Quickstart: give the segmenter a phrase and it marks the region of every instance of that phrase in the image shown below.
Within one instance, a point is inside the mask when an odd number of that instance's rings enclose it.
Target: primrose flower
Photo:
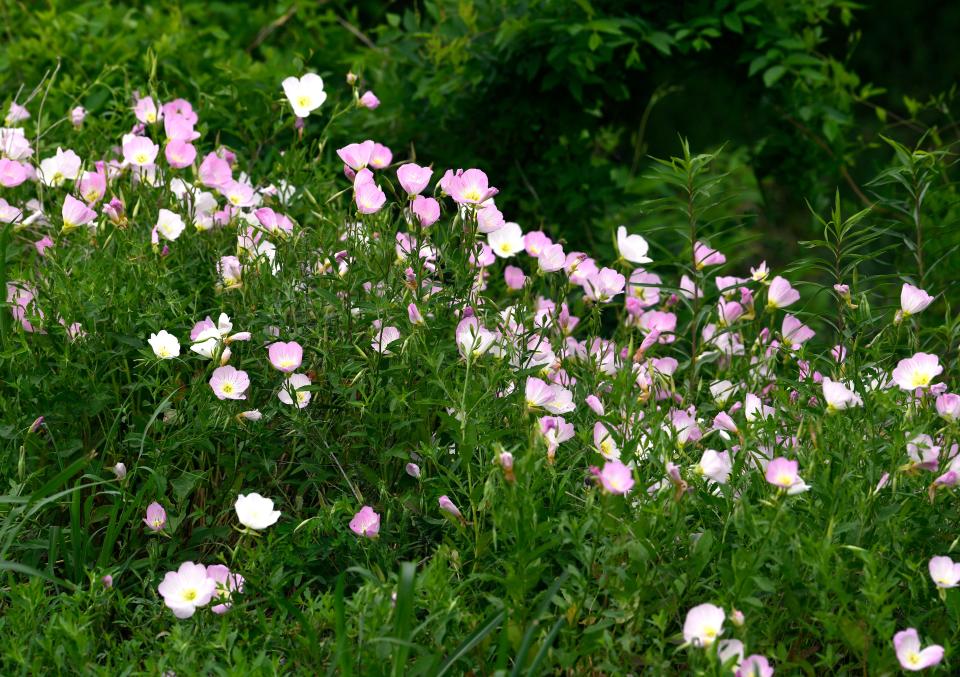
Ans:
[[[191,143],[181,140],[170,140],[166,145],[164,151],[165,158],[170,166],[174,168],[179,169],[191,166],[195,161],[197,154],[196,148]]]
[[[58,147],[55,156],[47,158],[41,161],[37,174],[45,185],[55,187],[62,185],[65,180],[74,180],[80,175],[81,160],[77,154],[71,150],[64,151]]]
[[[548,460],[553,461],[556,451],[561,443],[573,438],[574,434],[574,424],[566,422],[562,416],[542,416],[538,421],[538,430],[546,443]]]
[[[211,388],[218,399],[223,400],[227,399],[236,400],[246,399],[245,392],[250,384],[249,378],[246,372],[236,369],[229,365],[216,368],[209,382]]]
[[[478,205],[498,193],[497,189],[489,186],[487,174],[478,169],[468,169],[461,174],[454,175],[448,185],[450,195],[458,204],[467,205]]]
[[[0,129],[0,156],[12,160],[24,160],[28,158],[33,154],[28,140],[23,129],[18,127],[5,127]]]
[[[188,561],[182,563],[176,572],[167,572],[163,580],[158,587],[158,592],[164,599],[165,604],[177,618],[184,619],[192,617],[198,608],[207,605],[213,597],[216,591],[217,584],[215,580],[207,576],[207,569],[202,565]]]
[[[725,406],[730,397],[736,392],[736,387],[730,380],[719,380],[712,383],[709,387],[710,392],[716,404],[720,407]]]
[[[711,449],[707,449],[703,453],[700,460],[694,469],[696,473],[702,475],[719,484],[724,484],[728,481],[732,468],[732,462],[728,452],[724,451],[720,452]]]
[[[566,260],[562,245],[558,244],[550,244],[545,247],[538,257],[538,267],[541,272],[545,273],[554,272],[560,270],[564,267]]]
[[[122,480],[126,478],[127,472],[127,468],[123,462],[117,462],[111,469],[115,475],[118,480]]]
[[[949,422],[953,423],[960,419],[960,395],[949,393],[945,393],[938,396],[936,400],[936,409],[940,417]]]
[[[721,253],[709,247],[698,241],[694,247],[694,256],[696,267],[699,270],[709,266],[718,265],[722,264],[726,262],[726,257]]]
[[[477,224],[478,226],[477,231],[482,234],[490,234],[495,232],[502,228],[505,224],[505,220],[502,213],[491,200],[479,208],[476,212]]]
[[[487,352],[492,346],[498,336],[481,325],[476,317],[467,317],[460,321],[455,331],[456,342],[461,356],[476,358]]]
[[[487,235],[487,241],[494,254],[503,259],[507,259],[518,253],[523,251],[523,232],[518,224],[514,223],[505,223],[502,227]]]
[[[131,135],[125,138],[122,147],[125,163],[137,167],[146,167],[154,164],[154,162],[159,152],[159,146],[147,137]]]
[[[303,356],[303,348],[296,342],[291,341],[286,343],[282,342],[275,342],[271,344],[268,349],[268,354],[269,360],[272,366],[282,372],[287,373],[292,373],[301,365]]]
[[[158,218],[155,228],[157,233],[162,236],[167,240],[174,241],[184,232],[185,225],[181,217],[172,211],[165,209],[159,209]]]
[[[526,277],[522,269],[514,266],[506,266],[504,270],[504,280],[507,287],[510,290],[516,291],[522,289],[526,281]]]
[[[903,669],[909,671],[919,671],[939,664],[943,658],[944,650],[941,645],[930,645],[922,650],[917,630],[912,628],[894,634],[893,643],[896,655]]]
[[[625,276],[614,270],[606,267],[588,275],[582,286],[585,293],[585,298],[600,303],[608,303],[624,291],[626,280]]]
[[[74,127],[79,129],[82,126],[87,114],[87,112],[85,108],[81,106],[77,106],[70,111],[70,116],[71,122]]]
[[[25,121],[30,118],[30,114],[26,107],[15,102],[11,102],[9,107],[7,116],[5,118],[5,124],[11,126],[19,122]]]
[[[625,465],[618,460],[610,460],[605,463],[602,470],[593,469],[594,473],[600,482],[605,492],[618,495],[624,495],[630,492],[635,483],[632,473],[629,467]]]
[[[913,391],[929,387],[934,378],[940,374],[943,370],[936,355],[919,352],[911,357],[901,360],[891,374],[892,379],[902,390]]]
[[[225,613],[231,608],[232,592],[243,592],[244,578],[239,574],[235,574],[230,572],[229,568],[224,565],[217,564],[206,567],[207,577],[215,582],[216,586],[214,600],[220,602],[210,608],[214,613],[219,614]]]
[[[939,466],[939,462],[940,446],[934,444],[933,438],[926,434],[917,434],[907,442],[907,453],[911,461],[910,467],[931,471],[936,471]]]
[[[429,167],[423,167],[413,163],[406,163],[397,168],[397,175],[400,185],[411,198],[416,195],[419,195],[428,185],[434,171]]]
[[[960,582],[960,562],[955,563],[950,557],[944,556],[936,556],[930,559],[928,567],[931,578],[938,588],[944,589],[956,587]]]
[[[772,677],[775,671],[765,656],[758,654],[754,654],[744,658],[739,667],[735,672],[734,677]]]
[[[155,532],[163,530],[166,524],[167,516],[164,507],[157,502],[153,502],[147,507],[146,514],[144,521],[148,528]]]
[[[617,250],[621,258],[629,262],[636,264],[650,263],[652,260],[647,255],[649,248],[647,241],[641,235],[628,235],[626,228],[621,225],[617,231]]]
[[[97,203],[104,197],[107,186],[107,178],[105,172],[93,172],[87,171],[82,174],[78,183],[78,189],[81,196],[89,205],[93,205]]]
[[[180,356],[180,345],[177,338],[165,330],[155,333],[151,333],[148,343],[157,357],[161,359],[172,359]]]
[[[723,624],[726,616],[723,609],[712,604],[706,603],[694,607],[688,611],[683,628],[683,633],[685,642],[698,648],[706,648],[712,646],[719,636],[723,634]]]
[[[798,462],[781,457],[778,457],[770,461],[767,465],[765,475],[767,482],[784,490],[789,495],[794,495],[806,491],[810,488],[800,477],[798,473]]]
[[[321,106],[327,98],[322,78],[314,73],[308,73],[299,78],[291,76],[282,81],[282,88],[296,116],[302,118],[308,117],[311,112]]]
[[[147,97],[139,98],[136,103],[134,109],[134,113],[136,117],[142,124],[151,124],[156,122],[163,117],[163,112],[162,108],[158,108],[152,97]]]
[[[377,108],[380,104],[380,101],[373,92],[368,90],[358,100],[359,105],[368,109],[373,110]]]
[[[353,143],[337,150],[337,154],[344,163],[344,164],[356,172],[368,166],[376,142],[371,140],[366,140],[361,143]]]
[[[800,295],[798,291],[792,287],[786,279],[780,276],[776,276],[771,282],[769,286],[767,307],[770,309],[778,309],[788,307],[800,299]]]
[[[621,452],[616,442],[605,425],[598,420],[593,427],[593,439],[594,447],[606,460],[619,460]]]
[[[822,382],[823,395],[827,405],[827,411],[831,413],[863,405],[862,399],[853,390],[843,383],[831,380],[830,378],[825,377]]]
[[[750,269],[751,275],[751,279],[756,282],[764,282],[769,275],[769,269],[767,266],[766,261],[762,261],[760,265],[755,268],[751,267]]]
[[[781,333],[785,344],[788,348],[793,349],[801,345],[815,335],[815,332],[794,316],[789,314],[784,317],[782,325]]]
[[[6,158],[0,159],[0,185],[9,188],[15,187],[25,182],[30,175],[30,167],[24,163]]]
[[[365,505],[354,515],[349,524],[350,529],[359,536],[370,538],[377,538],[380,527],[380,516],[369,506]]]
[[[421,476],[421,471],[419,467],[416,463],[406,463],[405,470],[407,474],[415,479],[419,479]]]
[[[461,512],[448,496],[444,495],[439,498],[439,505],[441,509],[462,521],[464,519]]]
[[[210,152],[204,159],[199,168],[199,175],[201,183],[205,186],[211,188],[219,188],[226,185],[232,178],[232,170],[229,162],[222,158],[215,152]]]
[[[390,165],[392,161],[392,153],[390,149],[384,145],[379,143],[375,143],[371,152],[369,166],[375,169],[381,169]]]
[[[217,265],[217,270],[225,288],[235,288],[241,286],[242,280],[242,265],[237,256],[222,256]]]
[[[64,200],[62,208],[62,219],[63,221],[62,232],[69,232],[81,226],[91,223],[96,218],[97,213],[81,201],[76,199],[71,195],[67,195]]]
[[[901,304],[901,308],[894,319],[898,323],[905,319],[926,309],[933,302],[934,298],[925,291],[909,284],[905,283],[902,287],[900,296]]]
[[[380,210],[383,206],[386,200],[386,196],[383,190],[378,187],[375,183],[369,182],[356,187],[355,194],[355,200],[358,211],[363,214],[373,214]]]
[[[302,409],[308,405],[312,397],[312,391],[302,389],[311,386],[311,379],[306,374],[293,374],[288,377],[283,386],[278,393],[278,397],[284,404],[291,405],[296,404],[297,408]],[[293,401],[295,396],[296,402]]]
[[[262,530],[276,523],[281,515],[280,511],[274,510],[274,501],[257,493],[252,493],[247,495],[239,494],[235,504],[235,509],[238,519],[245,527],[256,530]]]
[[[438,201],[431,197],[426,197],[418,195],[411,204],[411,212],[419,219],[421,226],[425,228],[430,226],[438,220],[440,215],[440,206]]]

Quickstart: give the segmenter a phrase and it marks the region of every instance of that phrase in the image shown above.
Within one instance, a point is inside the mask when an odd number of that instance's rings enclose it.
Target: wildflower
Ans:
[[[411,212],[419,219],[421,226],[425,228],[430,226],[438,220],[440,215],[440,206],[438,201],[431,197],[426,197],[418,195],[411,204]]]
[[[785,344],[788,348],[793,349],[801,345],[815,335],[814,331],[804,324],[794,316],[789,314],[784,317],[782,325],[781,334]]]
[[[442,510],[457,518],[462,522],[464,519],[460,511],[454,503],[450,500],[448,496],[444,495],[439,498],[439,505]]]
[[[12,126],[19,122],[25,121],[30,118],[30,114],[26,107],[15,102],[11,102],[5,120],[5,124],[8,126]]]
[[[327,97],[322,78],[314,73],[308,73],[299,78],[291,76],[282,81],[282,88],[296,116],[302,118],[308,117],[312,111],[320,107],[325,101]]]
[[[706,267],[725,263],[726,259],[723,254],[709,247],[698,241],[694,247],[694,257],[697,270],[700,270]]]
[[[216,581],[208,577],[206,569],[203,565],[188,561],[182,563],[176,572],[167,572],[163,580],[158,587],[158,591],[164,599],[164,603],[174,614],[178,619],[185,619],[193,616],[197,608],[204,606],[210,602],[216,590]]]
[[[907,469],[921,469],[931,471],[936,471],[939,466],[939,460],[940,446],[935,445],[933,440],[929,435],[923,434],[918,434],[911,438],[907,443],[907,453],[912,462]]]
[[[458,348],[462,357],[470,356],[475,359],[488,351],[496,339],[496,335],[484,327],[480,325],[476,317],[467,317],[458,324],[455,335]]]
[[[148,528],[155,532],[162,531],[165,527],[167,521],[167,517],[164,507],[157,502],[153,502],[147,507],[146,514],[144,521]]]
[[[346,165],[355,171],[358,171],[366,167],[370,162],[371,155],[374,149],[375,142],[371,140],[367,140],[361,143],[353,143],[337,150],[337,154]]]
[[[597,421],[594,426],[593,433],[593,439],[594,447],[606,460],[619,460],[621,452],[616,442],[605,425],[601,422]]]
[[[720,452],[711,449],[707,449],[703,453],[699,462],[695,467],[695,472],[719,484],[726,484],[732,469],[732,463],[728,452],[724,451]]]
[[[773,677],[774,670],[765,656],[758,654],[754,654],[743,659],[735,673],[734,677]]]
[[[468,169],[461,174],[453,176],[448,185],[449,190],[445,191],[459,204],[466,205],[478,205],[498,193],[497,189],[489,186],[487,174],[478,169]]]
[[[853,390],[843,383],[831,380],[830,378],[824,378],[822,382],[822,389],[824,398],[827,404],[827,409],[828,413],[832,413],[853,407],[862,406],[864,401]]]
[[[419,195],[428,185],[434,171],[429,167],[423,167],[413,163],[406,163],[397,168],[397,173],[398,181],[407,194],[413,199],[413,196]]]
[[[421,476],[421,471],[419,467],[416,463],[406,463],[405,472],[410,476],[418,480]]]
[[[712,383],[709,388],[711,395],[718,406],[723,407],[729,399],[736,391],[736,386],[728,380],[719,380]]]
[[[893,640],[896,655],[903,669],[909,671],[919,671],[939,664],[943,658],[944,650],[942,646],[932,644],[922,650],[917,630],[912,628],[895,633]]]
[[[477,231],[482,234],[491,234],[501,229],[505,224],[505,220],[502,213],[491,200],[476,210],[477,227]]]
[[[365,505],[354,515],[349,524],[350,529],[359,536],[370,538],[377,538],[380,527],[380,516],[369,506]]]
[[[246,372],[238,370],[229,365],[219,367],[215,369],[209,382],[211,388],[218,399],[222,400],[226,399],[237,400],[247,399],[245,392],[251,383]]]
[[[794,495],[806,491],[810,488],[800,477],[798,473],[798,462],[781,457],[778,457],[770,461],[767,465],[765,475],[767,482],[784,490],[789,495]]]
[[[928,568],[931,578],[938,588],[944,589],[956,587],[960,582],[960,562],[954,563],[950,557],[944,556],[937,556],[930,559]]]
[[[78,129],[83,126],[83,122],[87,116],[87,109],[82,106],[78,106],[70,111],[70,124],[71,124]]]
[[[516,480],[514,472],[514,458],[512,453],[507,451],[503,451],[498,454],[496,461],[503,469],[505,480],[512,483]]]
[[[522,269],[514,266],[506,266],[504,270],[504,278],[507,288],[514,291],[522,289],[526,280],[526,277]]]
[[[601,471],[593,467],[592,471],[600,482],[604,490],[608,493],[620,495],[624,495],[630,492],[635,483],[630,468],[617,460],[608,460]]]
[[[259,409],[250,410],[244,411],[237,415],[238,420],[257,421],[262,420],[262,414]]]
[[[598,271],[589,275],[583,285],[586,299],[602,303],[608,303],[624,291],[626,280],[625,276],[610,268],[603,268]]]
[[[197,154],[196,148],[191,143],[181,140],[170,140],[166,145],[164,151],[165,158],[171,167],[179,169],[191,166],[195,161]]]
[[[755,268],[751,267],[750,269],[751,275],[751,279],[755,282],[765,282],[770,273],[765,260],[760,265]]]
[[[585,398],[585,402],[590,409],[599,416],[603,416],[605,412],[604,406],[600,399],[595,395],[591,394]]]
[[[941,418],[951,423],[953,423],[960,419],[960,395],[949,393],[945,393],[938,396],[936,400],[936,409]]]
[[[205,186],[211,188],[219,188],[226,185],[232,178],[232,170],[229,163],[215,152],[210,152],[203,160],[199,168],[199,175],[201,183]]]
[[[800,296],[799,292],[791,286],[789,282],[781,276],[777,276],[771,282],[769,286],[767,307],[770,309],[779,309],[788,307],[799,300]]]
[[[30,175],[30,166],[15,160],[3,158],[0,161],[0,185],[9,188],[15,187],[23,183]]]
[[[67,195],[64,200],[62,207],[62,219],[63,221],[62,232],[67,233],[81,226],[86,225],[93,221],[97,216],[96,212],[88,207],[82,201],[78,200],[71,195]]]
[[[368,109],[373,110],[377,108],[380,104],[380,101],[373,92],[368,90],[358,100],[359,105]]]
[[[282,513],[274,509],[274,501],[257,493],[252,493],[247,495],[239,494],[235,504],[235,510],[239,521],[246,527],[256,530],[262,530],[276,523]]]
[[[392,153],[390,149],[384,145],[375,142],[371,152],[369,166],[375,169],[381,169],[390,165],[392,161]]]
[[[392,343],[400,339],[401,335],[397,327],[391,326],[384,327],[380,326],[379,321],[375,321],[374,326],[375,333],[371,344],[372,348],[381,354],[388,355],[392,354],[388,347]]]
[[[895,317],[895,323],[899,323],[904,319],[921,312],[925,309],[933,302],[934,298],[925,291],[907,283],[902,286],[900,298],[901,307]]]
[[[628,235],[626,228],[621,225],[617,231],[617,251],[622,259],[635,264],[649,263],[653,260],[647,256],[649,246],[645,239],[639,235]]]
[[[47,158],[41,161],[37,174],[45,185],[56,187],[61,185],[67,180],[75,180],[80,174],[81,160],[73,150],[63,151],[59,146],[55,156]]]
[[[159,146],[147,137],[133,135],[125,137],[122,148],[125,163],[137,167],[146,167],[154,164],[154,162],[159,152]]]
[[[548,461],[552,462],[555,456],[556,451],[561,443],[573,438],[574,434],[574,424],[566,422],[562,416],[543,416],[538,421],[538,430],[546,443]]]
[[[127,474],[127,469],[124,463],[118,461],[111,469],[114,474],[118,480],[124,480]]]
[[[243,592],[244,578],[239,574],[232,573],[225,565],[218,564],[206,567],[206,576],[216,583],[216,588],[213,600],[219,603],[210,608],[216,614],[227,613],[231,606],[232,592]]]
[[[112,575],[108,574],[101,577],[100,581],[102,585],[106,588],[113,588],[113,579]]]
[[[180,356],[180,345],[177,338],[165,330],[155,333],[151,333],[148,343],[157,357],[161,359],[172,359]]]
[[[352,85],[356,84],[357,80],[358,80],[358,76],[352,72],[348,72],[345,77],[347,84]]]
[[[706,603],[694,607],[688,611],[683,628],[683,633],[685,642],[698,648],[709,648],[723,632],[723,625],[725,618],[725,613],[723,609],[714,605]]]
[[[943,370],[936,355],[919,352],[911,357],[901,360],[891,374],[892,380],[903,390],[912,391],[929,387],[934,378],[940,374]]]
[[[94,172],[86,171],[81,175],[78,184],[78,189],[81,196],[89,205],[93,205],[97,203],[104,197],[107,186],[106,174],[100,171]]]
[[[229,289],[241,286],[242,282],[242,266],[237,256],[222,256],[217,264],[217,270],[224,286]]]
[[[358,186],[355,191],[355,201],[359,212],[363,214],[373,214],[380,210],[386,201],[386,194],[374,183],[371,182]]]
[[[185,225],[181,217],[175,213],[167,209],[159,209],[158,218],[155,228],[157,233],[162,236],[167,240],[174,241],[184,232]]]
[[[294,397],[296,406],[301,409],[308,405],[312,397],[312,392],[304,389],[311,385],[311,380],[306,374],[293,374],[288,377],[283,386],[278,393],[278,398],[285,404],[290,405],[294,405]]]
[[[287,373],[292,373],[301,365],[303,356],[303,348],[296,342],[291,341],[286,343],[282,342],[275,342],[271,344],[268,349],[268,354],[269,360],[272,366],[282,372]]]
[[[745,617],[742,611],[734,609],[731,615],[731,621],[734,625],[738,627],[742,627],[745,623]]]
[[[159,110],[152,97],[147,97],[139,98],[136,103],[134,109],[134,113],[136,117],[141,123],[148,124],[153,124],[162,118],[163,112],[161,107]]]

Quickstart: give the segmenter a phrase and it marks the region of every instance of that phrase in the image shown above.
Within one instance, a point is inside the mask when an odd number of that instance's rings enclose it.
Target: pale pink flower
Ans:
[[[603,268],[598,271],[589,275],[583,284],[585,298],[600,303],[608,303],[624,291],[626,280],[625,276],[611,268]]]
[[[725,263],[726,259],[723,254],[698,241],[694,247],[694,256],[697,270],[699,270],[709,266],[718,265]]]
[[[0,159],[0,185],[9,188],[15,187],[23,183],[30,175],[30,166],[18,161],[6,158]]]
[[[804,492],[810,488],[800,477],[798,473],[798,462],[782,457],[778,457],[770,461],[767,465],[765,472],[765,477],[767,482],[784,490],[790,495],[793,495]]]
[[[8,126],[12,126],[19,122],[25,121],[30,118],[30,114],[26,107],[15,102],[11,102],[7,114],[5,118],[5,122]]]
[[[726,616],[722,608],[707,603],[696,606],[688,611],[683,628],[683,634],[685,642],[698,648],[706,648],[712,646],[719,636],[723,634],[723,626]]]
[[[367,140],[360,143],[353,143],[337,150],[337,154],[344,163],[356,172],[368,166],[375,146],[375,142],[371,140]]]
[[[76,199],[71,195],[67,195],[64,200],[62,207],[63,232],[69,232],[81,226],[91,223],[96,218],[97,213],[81,201]]]
[[[217,265],[218,274],[226,288],[236,288],[242,284],[242,274],[243,268],[238,257],[230,255],[221,257]]]
[[[604,406],[599,398],[595,395],[592,394],[586,397],[585,402],[590,409],[599,416],[603,416],[605,412]]]
[[[431,197],[426,197],[418,195],[411,204],[411,212],[419,219],[421,226],[425,228],[430,226],[438,220],[440,215],[440,206],[438,201]]]
[[[54,242],[49,236],[45,236],[34,243],[34,245],[39,255],[44,256],[46,255],[46,250],[54,246]]]
[[[390,345],[400,339],[401,335],[397,327],[391,326],[381,327],[379,321],[374,322],[374,336],[371,345],[374,350],[385,355],[391,355],[392,353],[389,349]]]
[[[434,171],[429,167],[423,167],[413,163],[406,163],[397,168],[397,175],[399,183],[409,196],[419,195],[428,185]]]
[[[504,270],[504,278],[507,288],[514,291],[522,289],[526,280],[526,277],[522,269],[514,266],[506,266]]]
[[[375,538],[378,536],[380,527],[380,515],[375,512],[371,507],[365,505],[354,515],[349,524],[350,529],[358,536],[369,538]]]
[[[931,645],[922,649],[920,641],[916,628],[909,628],[894,634],[893,643],[896,655],[903,669],[909,671],[919,671],[937,665],[942,661],[944,650],[941,645]]]
[[[724,451],[718,452],[712,449],[708,449],[703,452],[700,460],[696,466],[695,471],[711,480],[720,484],[726,484],[732,470],[732,462],[728,452]]]
[[[284,404],[291,405],[295,405],[301,409],[308,405],[312,397],[312,392],[304,389],[311,386],[311,379],[305,374],[295,374],[289,376],[278,393],[278,397]]]
[[[767,307],[772,309],[788,307],[800,299],[800,295],[798,291],[792,287],[786,279],[780,276],[776,276],[771,282],[768,291],[768,298]]]
[[[478,226],[477,231],[482,234],[492,234],[503,228],[505,221],[503,215],[492,201],[488,201],[485,205],[481,206],[476,212],[477,224]]]
[[[825,377],[822,382],[822,389],[828,412],[834,412],[864,405],[862,399],[850,388],[842,382],[835,381]]]
[[[159,152],[159,146],[147,137],[134,135],[125,138],[122,149],[125,163],[131,165],[138,167],[145,167],[153,165]]]
[[[75,180],[79,175],[82,162],[79,156],[73,151],[69,149],[65,151],[58,147],[55,155],[41,161],[37,174],[38,178],[46,185],[55,187],[61,185],[67,180]]]
[[[207,605],[216,593],[217,581],[207,576],[206,567],[189,561],[182,563],[176,572],[167,572],[163,580],[158,587],[158,592],[164,599],[165,604],[178,619],[192,618],[197,608]]]
[[[545,235],[542,231],[532,231],[524,234],[524,247],[528,255],[534,258],[539,258],[542,252],[548,247],[553,244],[551,239]]]
[[[461,174],[455,175],[449,183],[447,191],[457,204],[474,205],[479,204],[493,196],[497,193],[497,189],[489,186],[487,175],[479,169],[468,169]]]
[[[924,310],[934,301],[934,297],[928,294],[927,292],[912,285],[905,283],[902,287],[900,296],[901,308],[897,317],[897,321],[907,318]]]
[[[194,126],[198,121],[198,117],[194,111],[191,104],[182,98],[178,98],[170,101],[162,105],[162,112],[165,118],[168,116],[181,116]]]
[[[181,114],[174,113],[164,116],[164,128],[167,141],[191,142],[200,138],[200,133],[194,130],[195,120]]]
[[[754,654],[744,658],[739,667],[735,672],[734,677],[772,677],[775,671],[765,656],[758,654]]]
[[[653,259],[647,256],[650,246],[645,239],[639,235],[628,235],[626,227],[620,226],[617,230],[617,251],[622,259],[631,263],[650,263]]]
[[[243,591],[244,578],[239,574],[232,573],[225,565],[218,564],[206,567],[206,576],[216,583],[216,589],[213,601],[219,602],[210,608],[216,614],[226,613],[232,605],[232,593]]]
[[[455,338],[461,356],[465,357],[470,356],[475,359],[488,351],[496,339],[496,335],[481,325],[476,317],[467,317],[460,321],[456,329]]]
[[[566,260],[562,245],[558,244],[550,244],[543,249],[538,258],[538,266],[540,271],[546,273],[557,271],[563,268]]]
[[[292,234],[293,230],[293,223],[286,215],[279,213],[268,207],[263,207],[254,211],[254,215],[262,226],[272,235],[285,236]]]
[[[463,519],[461,512],[448,496],[444,495],[439,498],[439,505],[441,509],[459,519],[462,521]]]
[[[383,206],[386,200],[386,196],[383,190],[378,187],[375,183],[365,183],[356,188],[355,193],[355,201],[359,212],[363,214],[372,214],[378,212]]]
[[[392,161],[392,151],[384,145],[375,142],[370,157],[369,166],[375,169],[381,169],[390,165]]]
[[[570,439],[574,436],[574,427],[572,423],[567,423],[562,416],[542,416],[538,421],[538,429],[546,444],[548,459],[552,460],[560,444]]]
[[[781,334],[786,346],[791,349],[798,347],[811,338],[815,336],[815,332],[794,316],[789,314],[784,317],[782,324]]]
[[[147,124],[151,124],[156,122],[162,118],[163,114],[162,108],[158,109],[157,105],[150,96],[138,99],[134,108],[134,112],[137,119],[142,123]]]
[[[269,360],[272,366],[282,372],[287,373],[291,373],[301,366],[303,355],[303,348],[296,342],[292,341],[287,343],[281,342],[275,342],[271,344],[268,349],[268,354]]]
[[[380,104],[380,101],[373,92],[368,90],[358,100],[359,105],[368,109],[373,110],[377,108]]]
[[[167,209],[160,209],[158,213],[158,219],[155,228],[155,232],[170,241],[175,241],[184,231],[185,225],[181,217],[175,213]]]
[[[99,202],[104,197],[107,187],[107,178],[105,172],[92,172],[88,171],[81,174],[78,184],[78,190],[81,197],[91,206]]]
[[[190,143],[186,141],[175,139],[167,142],[164,151],[165,158],[171,167],[179,169],[191,166],[195,161],[197,154],[196,148]]]
[[[421,471],[418,465],[412,462],[406,464],[405,468],[405,472],[410,476],[418,480],[421,476]]]
[[[893,382],[903,390],[912,391],[929,387],[933,381],[943,370],[936,355],[920,352],[910,357],[901,360],[893,371],[891,375]]]
[[[408,318],[411,324],[416,325],[423,325],[425,321],[419,309],[415,303],[409,303],[408,306]]]
[[[228,365],[215,369],[209,382],[211,388],[218,399],[242,400],[247,398],[245,393],[251,382],[246,372],[238,370]]]
[[[619,495],[624,495],[630,492],[633,487],[635,482],[630,468],[617,460],[606,461],[602,470],[593,469],[594,473],[600,482],[604,490],[608,493]]]
[[[956,587],[960,582],[960,562],[954,562],[950,557],[944,556],[936,556],[930,559],[928,567],[931,578],[937,587],[943,589]]]
[[[147,507],[146,516],[143,521],[151,531],[161,531],[166,527],[167,517],[164,507],[157,502],[153,502]],[[125,476],[125,467],[124,474]]]
[[[232,170],[229,163],[215,152],[210,152],[203,160],[199,168],[199,174],[201,182],[204,186],[211,188],[219,188],[225,185],[232,180]]]
[[[619,460],[621,452],[617,443],[610,433],[606,426],[602,422],[598,421],[594,424],[593,433],[593,441],[594,447],[606,460]]]
[[[960,395],[950,393],[946,393],[937,397],[936,402],[936,409],[939,415],[945,420],[952,423],[960,419]]]
[[[911,438],[907,443],[907,453],[912,462],[912,467],[930,471],[936,471],[939,466],[939,462],[940,446],[936,445],[931,437],[926,434],[918,434]]]

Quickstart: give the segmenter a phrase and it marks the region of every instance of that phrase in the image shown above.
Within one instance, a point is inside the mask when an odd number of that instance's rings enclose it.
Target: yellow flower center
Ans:
[[[137,164],[141,164],[142,165],[148,163],[148,156],[144,153],[137,153],[134,158]]]
[[[921,660],[919,654],[915,652],[910,652],[907,656],[907,662],[915,666],[919,664]]]
[[[297,102],[299,107],[304,108],[308,107],[310,103],[310,97],[302,95],[297,98]]]
[[[227,382],[223,384],[221,388],[222,392],[226,394],[230,394],[233,392],[234,388],[232,383]]]
[[[464,192],[464,199],[475,202],[480,202],[482,195],[476,188],[472,188]]]
[[[156,120],[156,114],[152,112],[150,112],[146,114],[146,118],[148,123],[154,123]]]
[[[913,388],[921,387],[925,387],[929,385],[932,377],[928,374],[921,371],[915,371],[911,376],[911,384]]]
[[[793,479],[791,475],[785,474],[779,474],[776,479],[776,483],[784,487],[790,487],[793,483]]]
[[[197,598],[198,594],[196,590],[192,588],[183,591],[182,596],[185,601],[193,601]]]

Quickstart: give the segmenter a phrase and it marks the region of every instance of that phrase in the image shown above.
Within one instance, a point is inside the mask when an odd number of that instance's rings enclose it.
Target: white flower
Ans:
[[[712,397],[718,406],[723,407],[729,399],[736,391],[736,387],[730,380],[718,380],[711,384],[709,389]]]
[[[278,393],[278,398],[284,403],[288,405],[294,405],[294,396],[296,399],[296,406],[301,409],[307,406],[311,399],[312,395],[311,391],[301,389],[311,385],[311,381],[309,377],[304,374],[292,374],[286,381],[281,389]]]
[[[64,151],[58,147],[55,156],[47,158],[41,161],[38,176],[46,186],[61,186],[65,180],[74,180],[80,175],[81,160],[77,154],[71,150]]]
[[[827,377],[825,377],[822,382],[823,395],[830,412],[844,410],[851,407],[862,406],[864,401],[851,389],[843,383],[834,381]]]
[[[938,588],[952,588],[960,584],[960,563],[953,562],[951,558],[946,556],[935,556],[929,562],[929,571],[932,579]]]
[[[298,79],[292,76],[283,80],[282,87],[296,115],[302,118],[306,117],[325,102],[327,95],[324,90],[322,78],[314,73],[308,73]]]
[[[216,590],[216,582],[207,576],[206,567],[187,561],[182,563],[177,572],[167,572],[162,582],[158,587],[158,591],[164,599],[164,603],[180,620],[193,616],[197,608],[204,606],[210,602]]]
[[[235,508],[239,521],[248,528],[256,530],[262,530],[276,523],[282,512],[274,510],[274,503],[272,499],[266,498],[257,493],[252,493],[247,495],[239,494],[235,504]]]
[[[519,225],[512,222],[507,222],[501,228],[487,235],[488,243],[496,256],[503,258],[510,258],[519,252],[524,250],[524,235]]]
[[[728,452],[718,452],[708,448],[704,452],[699,462],[695,467],[695,471],[711,480],[720,484],[726,484],[732,469],[732,464]]]
[[[649,246],[645,239],[639,235],[628,235],[625,226],[620,226],[617,231],[617,248],[621,257],[627,261],[637,264],[648,263],[652,261],[647,255]]]
[[[725,618],[725,613],[723,609],[711,604],[701,604],[689,610],[684,623],[683,634],[686,642],[697,647],[710,647],[723,632],[723,625]]]
[[[165,330],[155,333],[151,333],[148,343],[157,357],[161,359],[172,359],[180,356],[180,344],[177,338]]]
[[[184,222],[180,216],[169,210],[165,209],[160,209],[158,219],[156,226],[157,232],[166,239],[172,241],[176,240],[182,233],[185,228]]]

